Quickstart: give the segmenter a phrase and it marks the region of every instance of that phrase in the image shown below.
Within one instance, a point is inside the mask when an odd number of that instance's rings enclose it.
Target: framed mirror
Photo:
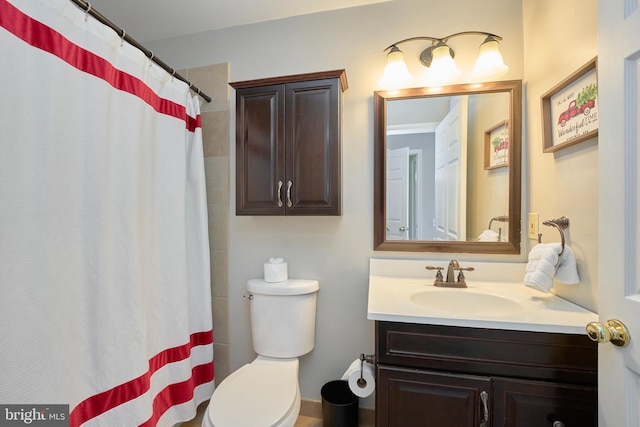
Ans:
[[[374,250],[393,251],[509,254],[519,254],[521,234],[521,184],[522,84],[520,80],[454,85],[435,88],[417,88],[374,92]]]

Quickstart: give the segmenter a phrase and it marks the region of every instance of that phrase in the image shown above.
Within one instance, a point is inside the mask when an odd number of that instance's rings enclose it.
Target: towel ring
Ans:
[[[543,225],[556,227],[555,228],[559,231],[561,239],[561,250],[559,254],[560,256],[564,252],[565,244],[565,239],[564,230],[569,227],[569,219],[563,216],[563,217],[555,219],[543,221]],[[542,234],[538,234],[538,243],[541,243]]]

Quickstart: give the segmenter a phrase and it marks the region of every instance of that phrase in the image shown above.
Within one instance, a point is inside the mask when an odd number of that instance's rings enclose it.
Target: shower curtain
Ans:
[[[25,405],[69,405],[70,426],[168,426],[194,417],[197,404],[211,397],[214,385],[208,238],[202,142],[198,99],[192,99],[187,85],[171,76],[116,34],[67,0],[0,0],[0,289],[0,404]]]

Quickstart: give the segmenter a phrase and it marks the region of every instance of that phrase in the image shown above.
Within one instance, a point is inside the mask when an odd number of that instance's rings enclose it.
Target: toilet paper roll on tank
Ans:
[[[269,259],[268,263],[264,263],[264,281],[271,283],[282,282],[288,280],[288,268],[287,264],[282,257],[274,257]]]
[[[357,397],[364,398],[370,396],[375,390],[375,377],[374,366],[366,362],[361,362],[361,359],[356,359],[350,365],[343,375],[341,379],[347,381],[350,389]]]

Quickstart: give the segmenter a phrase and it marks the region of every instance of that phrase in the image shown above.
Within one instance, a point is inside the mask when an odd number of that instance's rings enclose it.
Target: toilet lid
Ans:
[[[211,399],[208,414],[215,427],[268,426],[275,425],[288,415],[295,403],[297,395],[297,372],[298,360],[284,360],[264,361],[260,360],[246,365],[234,372],[217,387]]]

